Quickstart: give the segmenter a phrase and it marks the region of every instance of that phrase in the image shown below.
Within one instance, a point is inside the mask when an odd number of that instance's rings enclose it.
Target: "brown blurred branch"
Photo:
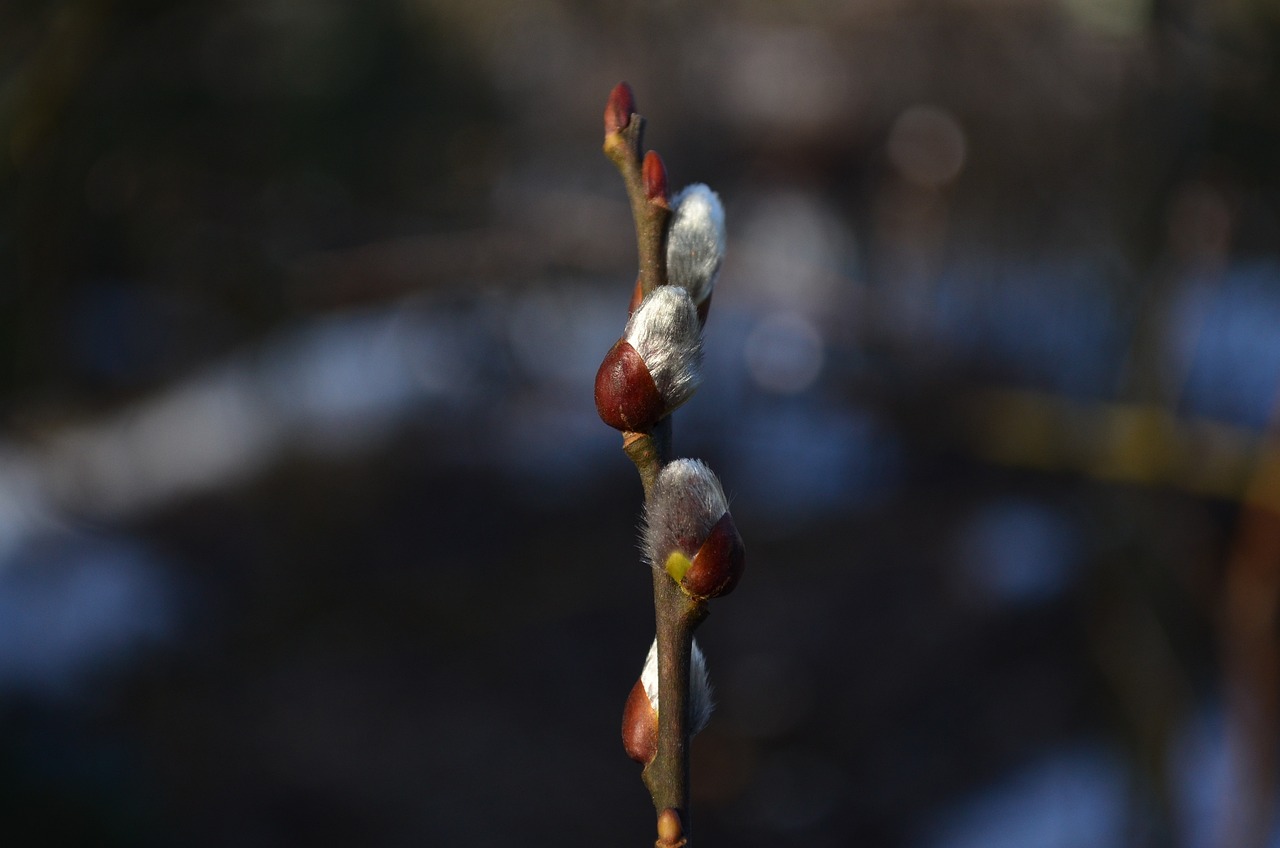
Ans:
[[[1273,822],[1277,763],[1276,748],[1280,741],[1280,628],[1280,408],[1280,401],[1275,405],[1253,477],[1246,491],[1231,551],[1227,562],[1222,595],[1221,635],[1227,705],[1228,742],[1233,772],[1224,804],[1218,844],[1226,848],[1260,848],[1268,844]]]

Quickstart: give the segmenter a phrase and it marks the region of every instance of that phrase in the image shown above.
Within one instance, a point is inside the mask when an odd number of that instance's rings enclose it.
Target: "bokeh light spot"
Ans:
[[[967,156],[967,138],[957,119],[949,111],[931,106],[923,105],[909,108],[898,117],[890,132],[887,144],[889,158],[905,179],[924,188],[938,188],[953,182],[963,169]]]
[[[744,354],[748,372],[759,386],[769,391],[782,394],[794,394],[805,390],[816,380],[822,369],[825,357],[823,340],[816,328],[803,317],[793,314],[771,315],[762,320],[747,338]]]

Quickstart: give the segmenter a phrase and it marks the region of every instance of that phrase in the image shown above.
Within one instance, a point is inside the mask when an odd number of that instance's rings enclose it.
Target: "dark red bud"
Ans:
[[[636,108],[633,91],[627,82],[623,81],[617,84],[610,93],[604,114],[604,122],[606,134],[618,132],[627,127]]]
[[[622,726],[622,737],[625,751],[630,758],[643,765],[647,764],[656,756],[658,737],[658,717],[650,703],[642,681],[638,679],[626,700]]]
[[[669,200],[666,168],[660,156],[654,151],[650,150],[645,155],[642,167],[642,172],[646,196],[651,202],[664,207],[669,207]]]
[[[694,557],[681,583],[684,589],[693,596],[703,598],[713,598],[728,594],[735,587],[745,568],[745,548],[730,513],[726,512],[716,523]]]
[[[595,401],[599,415],[606,424],[624,432],[646,432],[666,413],[665,403],[644,360],[630,343],[621,338],[606,355],[597,373],[595,385]]]

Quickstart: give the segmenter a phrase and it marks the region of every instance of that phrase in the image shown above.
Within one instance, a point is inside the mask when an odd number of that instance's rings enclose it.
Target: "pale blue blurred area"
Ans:
[[[28,541],[0,561],[0,697],[24,694],[52,700],[92,697],[93,688],[128,670],[128,665],[170,645],[180,637],[183,599],[170,568],[141,542],[125,538],[78,534]]]
[[[1219,277],[1191,276],[1178,291],[1169,333],[1169,370],[1185,368],[1185,384],[1180,405],[1189,414],[1233,422],[1250,427],[1263,427],[1272,415],[1280,393],[1280,281],[1280,262],[1273,257],[1262,261],[1243,262],[1231,266]]]
[[[1080,579],[1084,561],[1082,533],[1067,516],[1047,505],[1028,501],[1007,500],[981,505],[957,533],[955,560],[957,571],[954,579],[958,590],[980,602],[1009,606],[1034,605],[1059,599]]]
[[[1017,771],[1000,782],[944,814],[936,828],[937,834],[924,839],[918,844],[932,848],[1015,848],[1082,848],[1086,846],[1113,848],[1130,844],[1126,831],[1126,787],[1123,761],[1105,747],[1094,744],[1063,751]]]
[[[1133,784],[1137,777],[1115,750],[1097,740],[1081,740],[1070,746],[1037,759],[934,816],[916,845],[931,848],[970,848],[974,846],[1037,848],[1073,848],[1080,845],[1107,848],[1162,841],[1147,831],[1149,824],[1128,805],[1132,799],[1143,797]],[[1174,815],[1180,845],[1190,848],[1210,848],[1221,843],[1223,814],[1232,790],[1224,718],[1220,704],[1202,706],[1186,724],[1172,746],[1170,783],[1173,793]],[[1280,833],[1266,844],[1280,846]]]
[[[943,274],[933,303],[934,317],[919,333],[923,339],[948,345],[962,358],[1007,373],[1028,384],[1074,396],[1110,397],[1116,392],[1131,329],[1115,300],[1114,282],[1105,266],[1088,258],[1064,257],[1055,261],[1031,262],[989,256]]]

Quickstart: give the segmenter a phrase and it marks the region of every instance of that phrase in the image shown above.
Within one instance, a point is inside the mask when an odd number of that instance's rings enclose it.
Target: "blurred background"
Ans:
[[[724,482],[749,551],[746,579],[701,628],[720,708],[694,748],[695,830],[700,845],[1275,847],[1280,491],[1280,8],[1267,0],[897,0],[606,4],[565,0],[12,0],[0,5],[0,832],[4,845],[187,846],[648,844],[654,833],[648,796],[619,742],[620,711],[653,637],[649,576],[635,548],[640,484],[591,400],[595,368],[621,329],[635,273],[635,242],[620,178],[600,152],[602,106],[616,81],[629,79],[674,183],[709,182],[727,206],[729,252],[708,326],[705,388],[675,417],[677,451],[709,461]]]

